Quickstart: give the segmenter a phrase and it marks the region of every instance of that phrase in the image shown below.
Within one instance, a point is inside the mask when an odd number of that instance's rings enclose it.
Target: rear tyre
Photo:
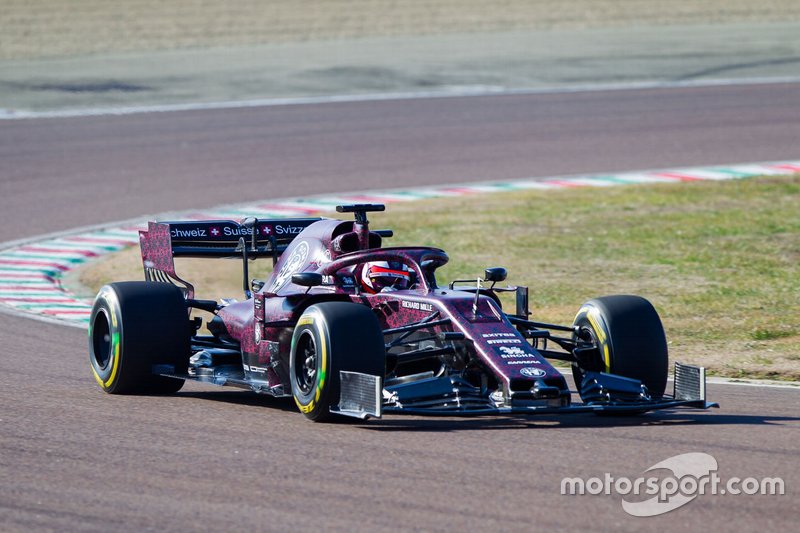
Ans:
[[[656,311],[650,302],[638,296],[626,295],[615,295],[602,297],[590,300],[582,306],[575,318],[574,325],[578,328],[580,340],[594,341],[599,348],[599,355],[595,361],[591,361],[581,367],[573,363],[573,376],[578,391],[585,371],[601,371],[639,380],[645,385],[653,398],[660,398],[665,391],[668,371],[668,351],[666,338],[662,323]]]
[[[329,408],[338,404],[340,393],[340,374],[341,370],[384,376],[385,352],[382,330],[378,321],[371,309],[362,305],[348,302],[325,302],[311,306],[303,312],[293,333],[290,358],[290,380],[293,397],[300,411],[309,419],[316,422],[328,420],[333,416]]]
[[[184,380],[154,375],[152,371],[153,365],[170,365],[175,373],[185,373],[190,353],[190,326],[186,302],[180,289],[170,284],[150,282],[120,282],[103,286],[96,297],[90,318],[89,341],[90,364],[95,379],[104,391],[111,394],[133,394],[138,393],[167,394],[176,392],[183,386]]]

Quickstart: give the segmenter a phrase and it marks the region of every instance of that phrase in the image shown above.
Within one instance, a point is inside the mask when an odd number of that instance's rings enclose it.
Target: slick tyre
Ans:
[[[290,380],[293,397],[299,409],[308,419],[318,422],[329,420],[333,416],[329,408],[338,404],[340,393],[340,371],[344,370],[369,374],[383,377],[385,365],[385,351],[382,330],[376,317],[368,307],[350,302],[325,302],[311,306],[303,312],[293,333],[290,356]]]
[[[662,323],[656,311],[650,302],[638,296],[626,295],[615,295],[602,297],[590,300],[581,307],[575,318],[573,325],[578,328],[580,340],[593,341],[599,348],[599,355],[596,360],[583,367],[573,365],[573,375],[576,386],[579,390],[584,371],[596,371],[612,373],[641,381],[654,399],[660,398],[665,390],[668,371],[668,352],[666,338]]]
[[[149,282],[122,282],[106,285],[100,290],[95,300],[90,318],[89,339],[90,366],[95,379],[104,391],[111,394],[135,394],[139,393],[166,394],[177,392],[183,385],[184,379],[163,377],[153,374],[153,365],[171,366],[175,373],[185,373],[190,353],[189,339],[190,329],[187,307],[182,292],[172,284]]]

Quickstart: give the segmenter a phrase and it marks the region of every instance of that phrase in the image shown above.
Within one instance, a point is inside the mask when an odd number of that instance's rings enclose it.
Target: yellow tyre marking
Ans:
[[[294,399],[296,404],[302,413],[306,414],[312,412],[320,398],[325,381],[327,368],[326,360],[327,356],[327,347],[324,333],[315,323],[314,315],[305,315],[300,318],[297,323],[297,327],[305,325],[311,325],[315,326],[315,330],[319,337],[320,343],[320,350],[321,364],[319,381],[316,389],[315,396],[307,405],[303,405],[296,396]]]
[[[596,317],[597,312],[595,308],[590,306],[584,306],[579,309],[573,322],[577,322],[581,315],[585,315],[590,323],[603,348],[603,356],[605,368],[605,372],[611,373],[611,363],[609,346],[607,341],[607,337],[604,330],[600,327],[599,318]]]
[[[590,312],[586,315],[589,321],[593,327],[601,342],[606,342],[606,337],[605,332],[600,327],[597,320],[594,315],[595,313]]]
[[[580,308],[573,321],[573,322],[577,322],[578,318],[583,314],[588,314],[591,309],[590,307],[585,306]]]
[[[318,401],[321,390],[325,383],[327,376],[327,349],[326,340],[325,336],[324,331],[319,331],[320,342],[321,346],[320,352],[321,362],[320,377],[319,382],[317,388],[316,398]]]
[[[117,331],[115,336],[114,330],[118,328],[118,323],[116,315],[115,302],[115,293],[109,287],[104,287],[98,296],[98,300],[102,296],[107,304],[111,320],[111,327],[109,333],[111,337],[112,349],[114,350],[112,364],[112,369],[109,377],[105,382],[92,365],[92,371],[95,378],[99,385],[105,389],[109,388],[113,382],[117,374],[119,366],[120,348],[120,339],[121,335]]]
[[[118,367],[119,352],[119,348],[117,345],[115,352],[113,362],[112,371],[110,376],[108,380],[104,382],[93,366],[91,367],[95,379],[99,385],[105,389],[109,387],[113,381],[116,375]]]
[[[302,413],[306,414],[314,409],[315,403],[313,399],[308,405],[302,405],[297,398],[295,398],[295,402],[298,407]]]
[[[111,373],[109,379],[103,384],[106,388],[110,386],[116,376],[119,364],[119,354],[120,350],[118,342],[115,342],[115,350]]]
[[[100,386],[104,388],[104,382],[95,369],[93,365],[91,368],[95,379]]]
[[[111,337],[112,347],[114,351],[112,365],[112,370],[109,379],[104,382],[103,387],[108,388],[116,377],[119,365],[120,351],[120,338],[121,336],[117,330],[116,334],[113,330],[109,332]],[[110,297],[105,298],[107,303],[108,303],[113,329],[118,329],[118,326],[115,306],[116,294],[110,290]]]

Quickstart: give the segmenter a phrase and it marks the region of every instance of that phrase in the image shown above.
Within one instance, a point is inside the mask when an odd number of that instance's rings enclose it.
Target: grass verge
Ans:
[[[396,231],[391,245],[418,244],[443,247],[452,261],[438,272],[440,281],[478,276],[486,266],[507,266],[511,283],[531,286],[531,307],[536,319],[551,322],[569,323],[582,302],[598,295],[621,293],[639,294],[653,301],[666,327],[672,359],[704,365],[714,374],[735,377],[800,378],[800,177],[718,182],[700,182],[676,186],[634,186],[486,195],[391,205],[386,213],[373,216],[374,227],[390,227]],[[240,264],[234,261],[181,260],[177,271],[196,284],[201,297],[241,296]],[[72,274],[70,283],[78,282],[92,292],[110,280],[142,279],[138,249],[116,254]],[[264,275],[263,267],[253,275]]]

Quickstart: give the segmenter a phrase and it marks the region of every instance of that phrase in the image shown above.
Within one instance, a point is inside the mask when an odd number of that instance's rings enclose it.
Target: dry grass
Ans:
[[[658,186],[499,194],[393,205],[388,212],[374,217],[381,227],[393,227],[397,236],[392,244],[422,244],[444,247],[452,259],[440,272],[440,281],[478,276],[484,267],[500,264],[509,268],[509,282],[531,286],[532,308],[537,319],[568,324],[581,303],[594,296],[617,293],[638,293],[653,301],[663,318],[674,359],[701,364],[720,375],[800,379],[800,201],[800,177]],[[201,297],[241,296],[240,263],[233,261],[183,261],[178,270],[195,283]],[[141,267],[136,249],[112,256],[79,273],[79,280],[93,291],[108,280],[141,279]]]
[[[378,36],[417,35],[464,32],[631,26],[703,24],[800,20],[800,4],[794,0],[704,0],[672,0],[665,2],[646,0],[501,0],[490,2],[483,0],[441,0],[434,2],[419,0],[275,0],[268,2],[253,0],[233,0],[226,2],[203,0],[131,0],[124,2],[97,0],[4,0],[0,9],[0,59],[19,59],[117,52],[199,47],[210,47]]]

